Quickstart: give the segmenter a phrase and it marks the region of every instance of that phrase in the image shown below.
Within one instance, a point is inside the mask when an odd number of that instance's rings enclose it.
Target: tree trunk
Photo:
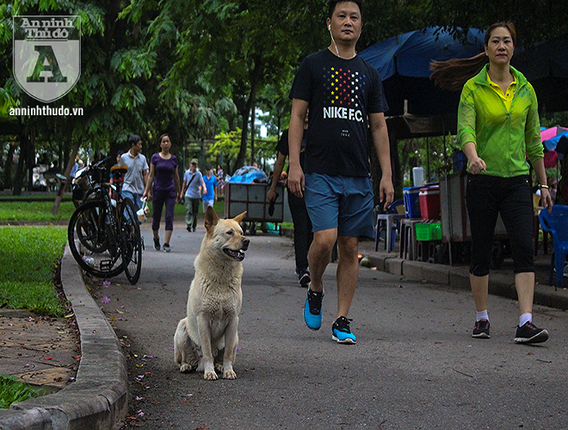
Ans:
[[[251,108],[251,115],[250,113],[251,121],[251,156],[250,165],[254,165],[255,157],[255,139],[254,141],[255,133],[255,120],[256,116],[254,99],[253,97],[253,102]]]
[[[80,146],[81,142],[77,141],[73,146],[72,152],[64,172],[64,176],[66,177],[66,181],[60,184],[51,212],[54,215],[56,215],[66,189],[68,184],[70,184],[70,173],[78,153]]]
[[[13,182],[12,178],[13,162],[13,158],[16,148],[16,144],[12,142],[9,146],[4,172],[4,189],[12,189]]]
[[[251,108],[254,104],[255,90],[251,89],[249,96],[246,103],[244,107],[241,111],[242,125],[241,140],[240,149],[235,162],[234,166],[234,170],[235,170],[243,166],[245,162],[247,145],[248,129],[249,119]]]
[[[28,142],[28,184],[27,188],[29,192],[33,191],[33,169],[35,165],[35,127],[32,125],[30,132],[30,138]]]
[[[29,140],[27,134],[23,132],[19,137],[20,143],[20,150],[18,162],[14,179],[13,188],[13,195],[21,196],[21,192],[24,178],[25,162],[29,152]]]

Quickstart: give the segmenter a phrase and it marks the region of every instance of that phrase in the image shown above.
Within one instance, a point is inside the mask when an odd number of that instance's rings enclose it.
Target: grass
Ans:
[[[0,308],[27,309],[41,315],[59,317],[64,315],[64,308],[57,296],[53,283],[55,268],[63,253],[63,247],[66,242],[66,229],[50,227],[0,227]],[[35,388],[8,375],[0,375],[0,408],[7,409],[11,404],[38,397],[44,394],[43,390]],[[14,204],[2,203],[9,206]]]
[[[71,201],[64,201],[60,204],[57,215],[52,215],[51,212],[53,205],[53,201],[17,201],[3,202],[0,198],[0,221],[7,222],[16,222],[20,223],[31,222],[49,222],[68,221],[70,218],[75,208]]]
[[[64,308],[58,298],[53,284],[54,272],[63,252],[63,248],[67,239],[67,229],[50,227],[0,227],[0,308],[25,309],[35,312],[41,315],[59,317],[64,314]]]
[[[8,375],[0,374],[0,409],[7,409],[12,403],[16,403],[33,398],[39,397],[43,395],[43,390],[35,388],[25,383],[17,381],[17,378]]]
[[[23,224],[28,223],[60,223],[68,222],[75,209],[73,202],[64,200],[60,205],[58,212],[55,216],[50,213],[53,206],[53,201],[3,201],[0,197],[0,222],[5,223]],[[176,204],[174,214],[176,220],[184,220],[186,211],[185,205],[180,204]],[[224,200],[219,200],[215,202],[214,207],[219,216],[223,216],[224,210]],[[202,207],[200,204],[200,213],[202,213]],[[148,207],[152,208],[151,202]]]

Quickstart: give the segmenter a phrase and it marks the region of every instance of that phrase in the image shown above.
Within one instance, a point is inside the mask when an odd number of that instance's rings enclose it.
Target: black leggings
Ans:
[[[296,270],[300,273],[308,268],[308,254],[309,248],[313,239],[312,225],[307,211],[304,199],[296,196],[288,189],[288,201],[294,225],[294,242]]]
[[[466,203],[470,221],[472,241],[470,273],[476,276],[484,276],[489,274],[494,232],[499,213],[507,230],[510,242],[515,273],[534,272],[533,245],[533,226],[534,214],[531,191],[528,176],[519,176],[507,178],[485,175],[473,175],[469,174],[466,193]]]

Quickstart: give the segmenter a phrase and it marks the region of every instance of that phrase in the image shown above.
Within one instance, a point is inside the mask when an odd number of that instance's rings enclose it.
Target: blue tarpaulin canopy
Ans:
[[[474,56],[484,51],[484,30],[469,29],[464,43],[438,27],[430,27],[409,32],[379,42],[358,54],[378,70],[382,80],[390,110],[386,112],[387,116],[401,115],[405,113],[422,116],[432,116],[457,113],[460,91],[452,92],[438,89],[429,78],[431,72],[429,68],[431,60],[443,61],[454,58],[466,58]],[[535,89],[538,98],[540,110],[551,112],[568,110],[568,34],[555,39],[542,42],[528,49],[516,48],[511,64],[523,73]],[[405,99],[408,105],[405,111]]]
[[[385,93],[390,110],[386,112],[386,116],[401,115],[405,113],[404,100],[408,100],[406,112],[417,115],[434,115],[452,113],[456,113],[459,100],[459,92],[452,92],[438,89],[429,78],[431,72],[429,68],[432,60],[442,61],[454,58],[465,58],[474,56],[484,51],[484,31],[470,28],[466,37],[466,43],[456,39],[449,33],[441,31],[441,27],[429,27],[424,29],[405,33],[382,41],[366,49],[358,55],[378,70],[384,85]]]

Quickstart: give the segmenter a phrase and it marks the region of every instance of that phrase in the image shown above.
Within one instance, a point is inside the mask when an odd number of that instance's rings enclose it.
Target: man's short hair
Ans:
[[[330,0],[329,3],[328,13],[328,17],[331,18],[333,14],[338,3],[348,2],[352,2],[356,3],[359,7],[361,15],[363,14],[363,0]]]
[[[130,136],[129,135],[128,142],[129,147],[131,147],[135,145],[140,141],[141,141],[141,137],[137,135],[134,134]]]

